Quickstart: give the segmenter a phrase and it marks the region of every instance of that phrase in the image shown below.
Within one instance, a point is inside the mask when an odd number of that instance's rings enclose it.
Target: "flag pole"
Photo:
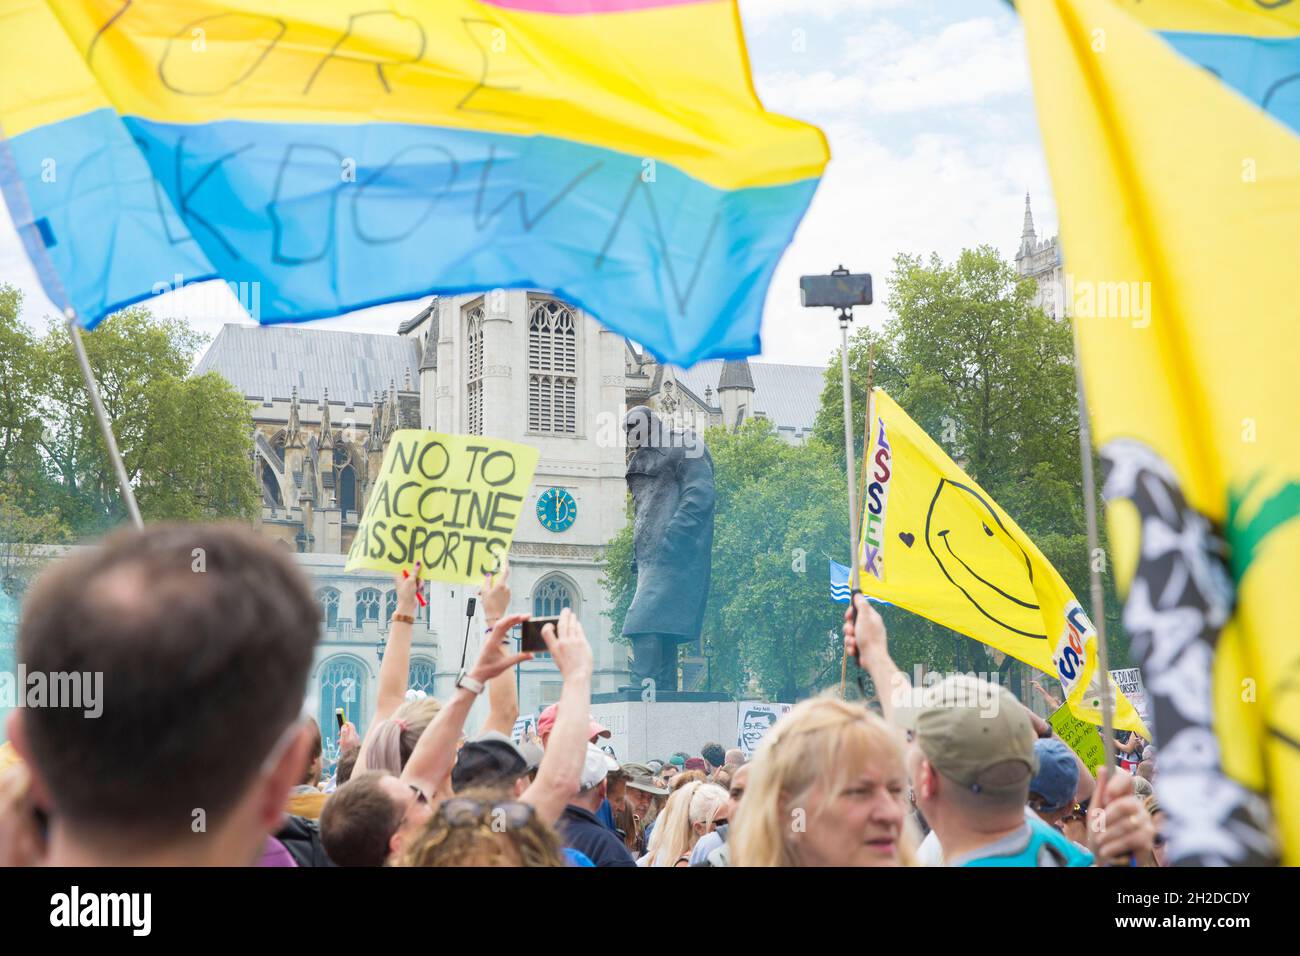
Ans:
[[[79,361],[87,392],[96,418],[99,424],[116,476],[122,497],[132,523],[138,530],[144,526],[112,428],[105,411],[97,383],[90,365],[80,333],[75,311],[70,307],[64,312],[71,339]]]
[[[1099,540],[1096,507],[1096,490],[1093,466],[1092,445],[1079,346],[1078,326],[1071,320],[1075,373],[1079,415],[1079,430],[1085,515],[1090,572],[1090,589],[1094,628],[1097,636],[1097,663],[1102,691],[1100,704],[1107,771],[1112,773],[1115,765],[1115,745],[1113,723],[1113,707],[1110,684],[1106,635],[1104,597],[1099,568],[1095,559],[1099,546]]]
[[[864,502],[867,465],[866,457],[869,452],[872,416],[875,342],[869,342],[866,393],[866,407],[864,427],[864,457],[858,481],[856,502],[860,503]],[[854,595],[859,592],[860,574],[859,570],[858,549],[862,531],[861,525],[863,515],[858,515],[859,519],[851,530],[853,537],[850,552],[850,605],[851,609]],[[846,699],[847,666],[848,656],[846,643],[842,653],[840,689],[841,699]],[[851,447],[845,451],[847,456],[852,457]]]

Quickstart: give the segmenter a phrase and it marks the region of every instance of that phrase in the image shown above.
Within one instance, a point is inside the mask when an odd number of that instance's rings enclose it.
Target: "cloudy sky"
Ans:
[[[1056,217],[1037,129],[1020,25],[1004,0],[821,0],[814,5],[788,0],[740,0],[757,90],[767,108],[815,123],[826,132],[833,156],[810,209],[777,272],[765,306],[762,361],[824,364],[838,341],[838,328],[829,310],[805,311],[798,304],[798,276],[828,271],[840,263],[875,275],[877,304],[862,315],[874,325],[885,318],[886,277],[895,254],[936,252],[948,259],[964,247],[989,242],[1010,257],[1017,247],[1025,191],[1032,193],[1039,234],[1055,233]],[[207,335],[214,335],[223,322],[250,322],[221,283],[210,283],[158,298],[153,304],[158,314],[183,316]],[[24,318],[39,329],[53,310],[24,256],[4,205],[0,202],[0,282],[16,283],[26,294]],[[419,305],[398,303],[315,324],[359,331],[390,332]]]

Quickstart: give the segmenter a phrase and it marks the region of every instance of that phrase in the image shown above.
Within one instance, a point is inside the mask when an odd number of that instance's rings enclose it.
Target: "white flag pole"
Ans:
[[[80,333],[75,311],[70,307],[64,312],[70,336],[79,361],[91,405],[101,430],[110,459],[113,465],[121,494],[129,516],[134,526],[138,529],[143,527],[142,519],[112,428],[105,411],[97,383],[90,365]]]

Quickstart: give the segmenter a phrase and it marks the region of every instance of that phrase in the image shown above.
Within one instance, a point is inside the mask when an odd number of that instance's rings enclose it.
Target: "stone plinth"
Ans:
[[[727,748],[736,746],[738,704],[732,700],[708,699],[717,695],[695,694],[678,694],[649,704],[634,695],[602,694],[594,696],[591,711],[594,717],[613,732],[610,741],[619,762],[644,762],[650,758],[665,759],[677,750],[696,755],[706,742],[716,742]],[[618,699],[629,696],[634,699]]]

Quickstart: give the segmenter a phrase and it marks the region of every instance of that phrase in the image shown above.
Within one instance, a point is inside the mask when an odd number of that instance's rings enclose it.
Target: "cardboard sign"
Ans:
[[[451,435],[410,429],[395,432],[370,495],[345,566],[347,570],[361,568],[397,572],[422,562],[421,578],[460,583],[476,582],[495,570],[509,549],[539,456],[537,448],[479,436]]]
[[[1125,696],[1132,702],[1142,719],[1149,727],[1151,723],[1146,694],[1139,667],[1111,670],[1110,675]]]
[[[526,715],[518,717],[513,727],[511,735],[511,738],[517,745],[523,742],[536,732],[536,718],[532,715]]]
[[[756,702],[740,702],[738,712],[737,746],[744,751],[747,757],[753,755],[763,737],[778,720],[792,709],[791,704]]]
[[[1047,719],[1058,737],[1080,757],[1094,777],[1105,759],[1103,742],[1097,727],[1074,716],[1067,705],[1063,705]]]

